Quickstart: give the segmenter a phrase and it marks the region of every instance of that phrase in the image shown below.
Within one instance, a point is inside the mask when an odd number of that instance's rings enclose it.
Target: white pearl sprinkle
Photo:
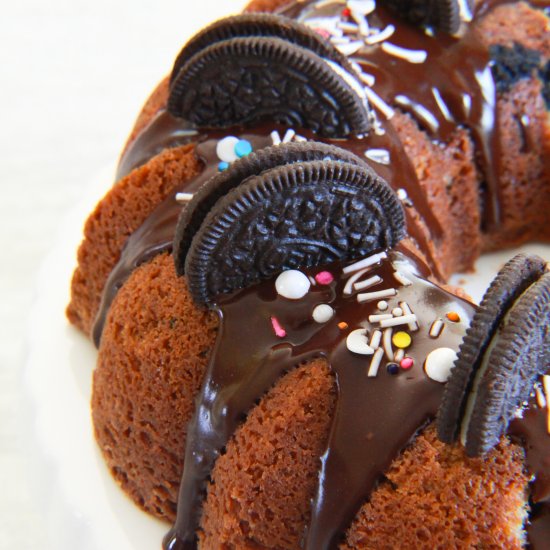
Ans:
[[[425,360],[424,369],[429,378],[438,382],[443,383],[447,382],[457,357],[456,351],[450,348],[442,347],[443,348],[438,348],[429,353]]]
[[[378,310],[382,311],[386,311],[388,308],[388,302],[384,300],[382,300],[378,302],[377,306]]]
[[[307,276],[299,270],[288,270],[280,274],[275,281],[276,290],[278,294],[286,298],[294,300],[300,299],[306,295],[310,288],[311,284]]]
[[[320,323],[325,323],[329,321],[333,317],[334,313],[334,309],[330,305],[326,304],[319,304],[313,309],[312,316],[315,322]]]
[[[399,307],[397,307],[392,310],[392,315],[395,317],[399,317],[403,315],[403,310]]]
[[[233,162],[238,159],[238,157],[235,151],[235,147],[239,140],[236,136],[227,136],[219,141],[216,146],[216,153],[220,160],[229,163]]]

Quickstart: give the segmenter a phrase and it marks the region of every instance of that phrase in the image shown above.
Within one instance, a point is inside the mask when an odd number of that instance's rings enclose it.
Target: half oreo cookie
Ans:
[[[306,26],[292,19],[275,14],[263,13],[249,13],[225,18],[215,22],[201,31],[188,42],[181,51],[175,61],[170,79],[171,83],[175,80],[181,68],[195,55],[213,44],[234,38],[255,37],[266,37],[278,38],[311,51],[321,57],[339,64],[351,73],[352,67],[346,57],[342,54],[326,39]]]
[[[445,389],[437,420],[438,435],[441,440],[448,443],[455,441],[460,434],[464,434],[468,431],[474,405],[479,394],[480,384],[492,384],[485,378],[492,357],[504,352],[496,350],[495,346],[497,339],[502,342],[500,336],[513,314],[527,290],[545,274],[546,262],[538,256],[521,254],[516,256],[506,264],[498,274],[487,291],[476,313],[460,347],[456,363]],[[488,449],[501,436],[501,430],[497,436],[489,437],[488,433],[482,437],[477,438],[478,442],[467,447],[469,454],[478,454]],[[532,387],[532,377],[527,373],[528,382],[524,384],[517,378],[510,381],[522,396],[525,386],[529,392]],[[514,410],[518,408],[519,403],[514,396],[506,406]],[[502,350],[505,344],[501,343],[498,349]],[[487,443],[478,444],[481,439]],[[502,421],[508,423],[509,417]],[[494,367],[491,372],[500,367]],[[488,417],[493,413],[487,412]]]
[[[390,187],[364,166],[335,160],[315,160],[276,167],[249,178],[218,201],[210,211],[193,240],[185,261],[185,272],[189,289],[195,300],[204,306],[213,303],[217,296],[243,288],[288,269],[327,264],[337,260],[352,259],[365,255],[376,249],[393,247],[404,235],[405,226],[402,206]]]
[[[338,147],[318,142],[295,142],[261,149],[232,163],[227,170],[220,172],[209,180],[197,191],[181,213],[176,230],[173,250],[177,274],[183,276],[185,269],[185,259],[193,238],[208,213],[217,201],[248,178],[277,167],[301,162],[319,160],[335,160],[363,166],[365,170],[370,172],[373,180],[380,179],[374,171],[360,158],[345,150]]]
[[[286,125],[305,128],[324,136],[338,138],[367,133],[371,124],[367,101],[358,82],[341,67],[309,50],[279,38],[250,37],[224,40],[202,49],[186,62],[173,81],[168,102],[168,109],[174,116],[188,119],[199,127],[223,128],[235,125],[252,124],[267,120],[279,122]]]

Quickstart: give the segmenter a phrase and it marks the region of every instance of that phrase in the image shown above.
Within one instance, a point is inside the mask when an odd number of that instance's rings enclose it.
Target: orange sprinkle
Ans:
[[[338,327],[342,330],[346,329],[347,327],[348,329],[348,324],[345,322],[340,322],[339,324],[338,322]]]
[[[455,312],[453,311],[446,313],[446,317],[452,322],[459,322],[460,320],[460,316]]]

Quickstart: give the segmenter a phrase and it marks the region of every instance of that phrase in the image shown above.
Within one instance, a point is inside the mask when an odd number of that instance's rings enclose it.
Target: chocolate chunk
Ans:
[[[484,360],[486,367],[479,375],[476,385],[477,391],[471,396],[472,402],[464,429],[466,453],[470,456],[477,456],[486,452],[496,445],[519,407],[527,400],[537,378],[548,371],[550,367],[550,273],[545,273],[539,280],[531,285],[520,297],[500,323],[498,332],[493,338],[490,352]]]
[[[243,288],[288,269],[327,264],[337,260],[356,259],[377,249],[393,247],[405,234],[404,213],[400,202],[386,183],[363,166],[335,160],[320,160],[280,166],[251,177],[220,199],[210,211],[193,240],[186,258],[185,271],[190,292],[199,304],[213,303],[218,295]]]
[[[384,0],[383,3],[389,7],[404,19],[415,25],[425,27],[433,27],[435,30],[451,34],[456,33],[460,26],[460,6],[458,0]]]
[[[346,57],[342,54],[326,39],[306,26],[292,19],[279,15],[264,13],[256,13],[254,14],[243,14],[225,18],[215,22],[194,36],[183,48],[176,59],[171,75],[170,82],[175,80],[180,70],[193,56],[215,43],[238,37],[268,37],[279,38],[301,47],[312,51],[321,57],[332,60],[352,72],[351,66]]]
[[[218,200],[249,177],[273,168],[302,161],[309,161],[327,159],[344,161],[353,164],[359,164],[372,173],[371,178],[376,179],[377,175],[362,159],[343,149],[334,146],[316,142],[299,142],[279,145],[262,149],[236,161],[226,170],[219,173],[204,184],[195,194],[183,210],[179,218],[174,240],[174,259],[178,275],[184,275],[185,259],[192,239],[210,210]]]
[[[514,43],[512,47],[501,45],[494,45],[490,46],[489,51],[491,62],[491,70],[498,92],[503,93],[509,91],[514,84],[522,79],[531,78],[535,73],[541,63],[541,57],[539,52],[528,48],[518,43]]]
[[[168,109],[174,116],[186,118],[198,126],[216,128],[255,123],[265,120],[275,121],[291,126],[307,128],[321,135],[336,138],[364,134],[369,130],[369,113],[365,97],[361,97],[362,89],[352,77],[347,78],[341,67],[333,65],[311,51],[278,38],[251,37],[247,38],[234,38],[216,43],[198,52],[182,67],[172,85],[168,102]]]
[[[474,385],[475,378],[482,365],[492,339],[511,307],[527,288],[542,276],[545,270],[546,261],[535,255],[519,254],[510,260],[498,273],[485,294],[459,349],[457,360],[445,389],[437,420],[438,435],[441,440],[448,443],[455,441],[459,434],[462,421],[465,415],[467,401]]]

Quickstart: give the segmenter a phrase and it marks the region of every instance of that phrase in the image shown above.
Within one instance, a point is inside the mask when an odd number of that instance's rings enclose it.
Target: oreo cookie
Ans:
[[[371,125],[367,101],[356,80],[339,66],[332,64],[311,51],[279,38],[250,37],[225,40],[202,49],[181,68],[171,86],[168,107],[171,114],[191,121],[199,127],[221,128],[237,125],[251,124],[269,120],[292,126],[306,128],[318,134],[334,138],[365,134]]]
[[[500,270],[487,291],[467,330],[458,352],[458,357],[444,391],[442,402],[438,412],[437,423],[438,436],[443,442],[451,443],[457,439],[465,418],[467,405],[478,377],[487,364],[487,359],[491,352],[491,345],[493,338],[502,328],[505,317],[522,294],[545,273],[546,262],[538,256],[519,254],[512,259]]]
[[[365,166],[332,160],[318,160],[280,166],[251,177],[220,199],[210,211],[193,240],[185,261],[185,271],[190,292],[198,304],[207,305],[213,303],[217,296],[243,288],[288,269],[327,264],[334,261],[353,259],[366,255],[376,249],[393,247],[405,234],[404,214],[400,201],[386,183],[376,177]]]
[[[342,54],[326,39],[306,26],[292,19],[278,15],[266,13],[251,13],[228,17],[215,22],[200,32],[191,39],[180,52],[175,61],[170,79],[171,83],[175,80],[180,70],[193,56],[215,43],[239,37],[268,37],[279,38],[308,50],[323,58],[329,59],[341,65],[351,73],[352,67],[346,57]]]
[[[461,21],[460,12],[460,5],[458,0],[384,0],[383,3],[404,19],[415,25],[423,27],[431,27],[437,31],[452,34],[456,33],[459,29]],[[468,0],[470,12],[473,4],[472,0]]]
[[[179,218],[175,234],[173,251],[177,275],[183,275],[185,270],[185,259],[193,237],[208,213],[218,200],[246,179],[276,167],[305,161],[324,160],[336,160],[363,166],[365,170],[370,171],[372,179],[378,179],[377,175],[362,159],[351,153],[338,147],[318,142],[295,142],[261,149],[232,163],[228,169],[220,172],[209,180],[200,188],[182,211]]]

